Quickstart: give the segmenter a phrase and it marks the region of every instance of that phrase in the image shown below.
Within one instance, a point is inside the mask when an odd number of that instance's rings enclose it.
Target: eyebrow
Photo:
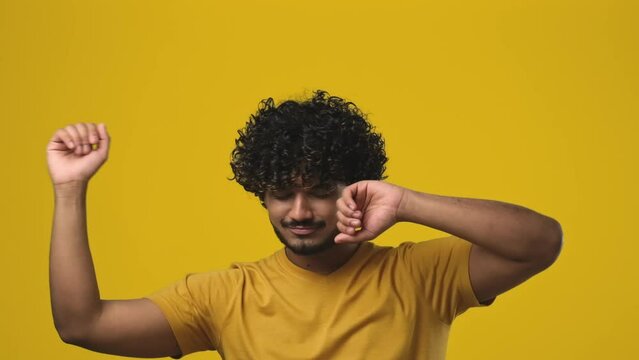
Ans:
[[[275,189],[271,189],[272,192],[279,192],[290,191],[295,188],[298,188],[307,189],[311,191],[318,190],[326,190],[331,191],[337,189],[337,186],[333,184],[318,184],[313,186],[304,188],[297,186],[293,186],[285,188]]]

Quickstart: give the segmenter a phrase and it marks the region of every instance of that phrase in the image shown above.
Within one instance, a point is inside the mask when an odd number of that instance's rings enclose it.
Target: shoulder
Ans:
[[[269,278],[281,272],[281,267],[277,259],[280,249],[274,253],[267,256],[261,259],[253,261],[236,261],[231,263],[229,269],[225,270],[228,274],[227,276],[234,278],[237,281],[245,281],[253,279],[265,278]]]
[[[449,255],[453,253],[469,252],[470,250],[471,243],[463,239],[453,236],[447,236],[434,239],[418,242],[409,241],[400,243],[396,248],[398,255],[406,258],[430,256],[436,256],[436,257]]]
[[[263,270],[267,268],[272,267],[277,262],[277,258],[280,254],[280,252],[284,249],[280,249],[269,255],[257,260],[249,261],[235,261],[230,264],[229,270]]]
[[[447,276],[444,274],[463,271],[463,267],[467,265],[472,243],[454,236],[446,236],[429,240],[418,242],[404,242],[398,245],[395,249],[399,264],[403,267],[407,268],[410,273],[418,278],[423,280],[431,278],[433,276]]]
[[[207,297],[211,294],[216,294],[221,292],[225,289],[230,289],[237,285],[241,280],[242,275],[241,272],[235,269],[229,268],[230,269],[214,270],[188,273],[173,285],[179,293],[188,293],[192,296],[197,297]]]
[[[368,242],[368,248],[366,251],[367,262],[379,263],[383,261],[388,261],[392,263],[399,262],[407,265],[416,262],[423,266],[425,260],[433,260],[457,254],[462,254],[470,251],[470,243],[460,238],[452,236],[447,236],[430,240],[420,241],[405,241],[393,246],[384,246]]]

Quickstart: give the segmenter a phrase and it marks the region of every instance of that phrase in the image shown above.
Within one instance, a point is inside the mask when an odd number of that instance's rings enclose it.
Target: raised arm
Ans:
[[[354,242],[371,240],[397,222],[406,221],[428,226],[462,238],[472,243],[469,258],[469,269],[470,279],[477,298],[480,302],[490,302],[498,295],[512,288],[548,267],[556,260],[562,248],[563,236],[561,225],[554,219],[518,205],[491,200],[451,197],[418,192],[382,181],[360,181],[345,188],[337,202],[340,234],[335,237],[335,242]]]
[[[102,300],[100,296],[93,263],[88,242],[86,218],[86,197],[89,180],[107,159],[110,139],[104,124],[80,123],[57,130],[47,145],[47,159],[55,195],[55,207],[51,240],[49,273],[51,302],[54,324],[63,341],[95,351],[126,356],[149,357],[173,356],[179,354],[180,350],[170,326],[159,308],[148,299],[114,300]]]

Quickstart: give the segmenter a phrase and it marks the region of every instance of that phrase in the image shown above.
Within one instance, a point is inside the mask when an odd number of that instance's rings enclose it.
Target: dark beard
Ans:
[[[334,232],[330,234],[320,242],[315,244],[310,245],[303,242],[298,246],[294,246],[289,243],[286,239],[278,230],[274,225],[273,228],[275,233],[282,244],[283,244],[294,253],[298,255],[312,255],[320,253],[336,245],[333,239],[341,232],[336,228]]]

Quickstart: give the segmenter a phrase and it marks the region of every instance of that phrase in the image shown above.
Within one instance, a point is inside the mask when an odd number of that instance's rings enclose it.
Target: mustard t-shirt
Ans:
[[[227,270],[188,274],[182,279],[148,296],[164,313],[176,337],[182,355],[205,350],[217,350],[224,359],[417,359],[444,360],[450,326],[454,318],[471,307],[489,306],[494,299],[480,305],[471,287],[468,265],[471,242],[452,236],[421,242],[405,242],[396,247],[379,246],[371,242],[363,242],[351,258],[337,270],[327,275],[311,272],[295,265],[287,258],[284,248],[257,262],[234,263]]]

